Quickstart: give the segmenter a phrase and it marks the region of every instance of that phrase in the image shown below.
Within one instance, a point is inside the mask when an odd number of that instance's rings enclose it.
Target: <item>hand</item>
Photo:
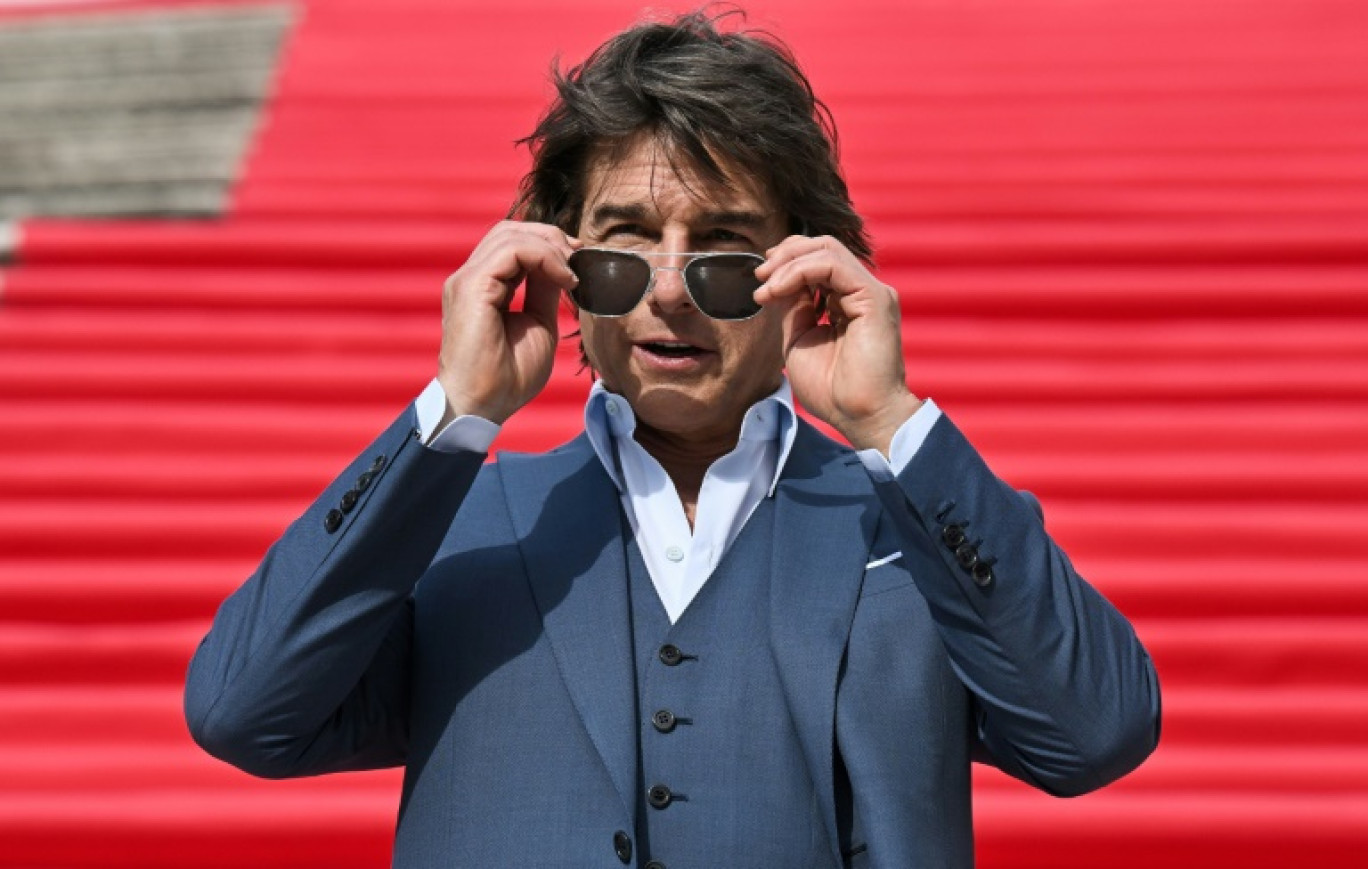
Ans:
[[[473,414],[500,424],[539,393],[550,378],[558,335],[557,314],[560,292],[578,282],[566,261],[579,242],[555,227],[538,223],[503,221],[487,232],[467,260],[444,284],[441,344],[437,377],[446,393],[448,408],[442,424],[462,414]],[[519,285],[527,283],[521,312],[510,310],[510,303]]]
[[[766,252],[766,261],[755,273],[764,282],[754,296],[763,305],[791,299],[783,324],[786,368],[797,399],[809,411],[841,432],[857,449],[876,448],[887,457],[893,434],[922,403],[907,389],[902,354],[899,301],[896,291],[877,280],[851,252],[833,238],[790,237]],[[829,321],[821,323],[821,303]]]

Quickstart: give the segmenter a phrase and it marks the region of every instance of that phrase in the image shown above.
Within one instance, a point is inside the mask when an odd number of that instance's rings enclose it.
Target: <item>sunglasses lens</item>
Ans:
[[[699,310],[712,318],[724,320],[737,320],[751,318],[762,309],[753,299],[753,294],[761,282],[753,272],[765,261],[755,254],[711,254],[696,258],[685,268],[685,277],[692,297]]]
[[[650,279],[650,265],[644,260],[631,254],[612,251],[583,249],[576,251],[569,257],[568,264],[580,281],[570,292],[571,299],[583,310],[598,316],[621,316],[630,312],[642,298]]]

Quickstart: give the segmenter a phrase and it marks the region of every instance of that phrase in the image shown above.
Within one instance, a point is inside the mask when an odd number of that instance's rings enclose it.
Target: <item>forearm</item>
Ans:
[[[414,436],[413,412],[408,410],[371,445],[274,544],[253,576],[224,603],[191,663],[186,686],[186,714],[193,736],[211,753],[252,772],[273,777],[400,763],[406,743],[408,597],[436,552],[480,466],[482,453],[445,454],[425,448]]]
[[[998,480],[948,420],[942,418],[898,477],[875,485],[907,545],[929,555],[923,562],[934,568],[916,572],[915,579],[931,609],[954,667],[977,700],[980,738],[998,766],[1051,792],[1070,795],[1102,786],[1138,765],[1153,750],[1159,732],[1159,692],[1153,664],[1124,617],[1076,573],[1066,556],[1047,535],[1034,502]]]

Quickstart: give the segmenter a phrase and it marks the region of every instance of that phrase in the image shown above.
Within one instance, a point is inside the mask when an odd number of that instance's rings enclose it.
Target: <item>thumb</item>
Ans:
[[[804,293],[790,299],[781,313],[781,330],[783,345],[783,354],[786,361],[795,348],[809,346],[814,338],[820,337],[813,331],[822,329],[819,323],[820,314],[816,308],[814,299],[811,295]]]
[[[547,330],[554,336],[558,336],[558,318],[560,298],[562,287],[549,278],[534,273],[528,277],[525,287],[523,310],[539,326]]]

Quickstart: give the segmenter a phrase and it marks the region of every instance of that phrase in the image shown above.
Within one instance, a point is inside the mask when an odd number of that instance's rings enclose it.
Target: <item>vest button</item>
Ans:
[[[669,733],[675,729],[677,722],[676,716],[669,709],[663,709],[654,713],[652,717],[652,722],[655,729],[661,733]]]
[[[614,833],[613,838],[614,850],[616,855],[622,863],[627,864],[630,862],[632,854],[632,843],[631,839],[626,832],[620,830]]]
[[[646,863],[644,869],[667,869],[666,865],[661,861],[653,860]]]
[[[658,654],[660,661],[667,666],[673,667],[678,665],[683,659],[683,654],[679,648],[672,644],[666,644],[661,647]]]
[[[666,786],[657,784],[649,788],[647,796],[648,802],[653,808],[660,809],[664,809],[669,806],[673,798],[671,790]]]

